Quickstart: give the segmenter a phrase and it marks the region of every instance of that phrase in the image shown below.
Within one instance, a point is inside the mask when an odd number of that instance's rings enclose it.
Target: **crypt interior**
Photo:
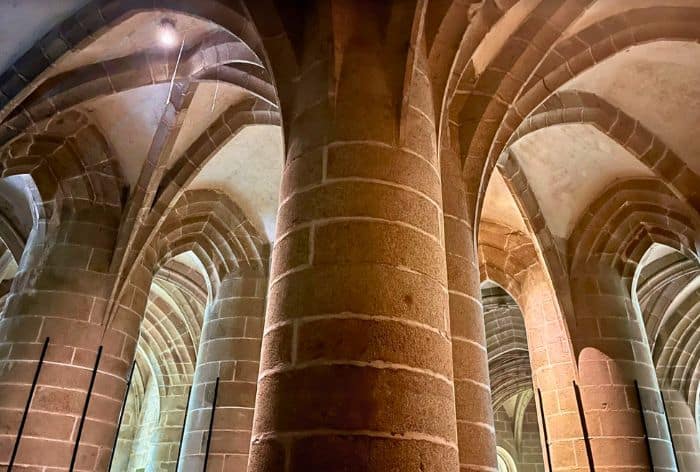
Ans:
[[[587,472],[700,472],[700,0],[0,0],[0,470],[23,472]]]

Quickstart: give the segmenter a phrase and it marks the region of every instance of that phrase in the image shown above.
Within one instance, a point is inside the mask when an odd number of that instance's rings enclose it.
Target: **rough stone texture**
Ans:
[[[280,470],[281,464],[288,470],[390,470],[400,465],[417,470],[454,471],[458,469],[452,354],[449,333],[447,277],[443,242],[440,179],[430,102],[422,102],[429,88],[422,71],[425,50],[411,51],[415,77],[406,99],[402,98],[402,82],[392,73],[406,68],[406,49],[392,47],[395,40],[380,19],[384,14],[395,15],[398,29],[411,28],[399,16],[372,2],[344,3],[331,15],[339,20],[333,34],[349,39],[335,55],[342,63],[333,65],[320,38],[310,37],[304,49],[296,98],[288,110],[290,129],[273,261],[249,471]],[[310,10],[308,35],[318,34],[311,23],[331,20],[324,10]],[[331,103],[323,84],[333,80],[336,94]],[[361,20],[358,15],[368,7],[378,13]],[[392,45],[381,58],[377,53],[378,44]],[[325,75],[328,67],[337,67],[338,77]],[[403,117],[397,113],[398,106],[404,108]]]
[[[669,440],[675,441],[679,471],[699,469],[700,295],[697,139],[700,5],[692,0],[430,0],[426,1],[316,0],[307,2],[191,0],[88,0],[74,13],[67,4],[38,8],[28,1],[0,7],[0,22],[23,34],[0,35],[0,61],[14,61],[0,76],[0,393],[0,465],[9,458],[43,338],[52,339],[20,447],[20,468],[33,472],[66,471],[97,347],[105,346],[80,448],[78,470],[103,471],[109,458],[128,372],[135,361],[134,376],[117,441],[115,469],[174,471],[188,389],[193,385],[182,470],[201,467],[214,379],[221,377],[209,470],[240,470],[261,471],[342,470],[494,471],[506,453],[523,469],[587,472],[586,440],[590,439],[596,471],[650,471],[632,382],[640,382],[656,470],[676,470]],[[280,130],[284,142],[283,173],[266,161]],[[261,216],[278,212],[276,240],[261,235]],[[165,17],[182,43],[169,48],[159,41]],[[587,437],[576,404],[573,382],[581,386]],[[547,427],[548,441],[537,448],[536,422]],[[268,206],[261,208],[255,192],[264,188]],[[268,281],[269,244],[275,243],[271,276]],[[279,207],[272,195],[281,179]],[[670,431],[661,403],[663,391]]]
[[[138,324],[105,331],[102,324],[114,277],[107,271],[115,238],[119,213],[114,208],[90,206],[86,208],[64,210],[61,221],[55,225],[39,224],[34,229],[7,301],[0,324],[3,357],[0,378],[2,422],[0,460],[7,463],[12,450],[42,345],[46,337],[51,338],[45,360],[41,371],[15,464],[26,467],[67,468],[70,462],[98,348],[102,344],[103,350],[79,448],[76,470],[99,470],[107,467],[126,379],[135,347]]]
[[[495,412],[495,426],[498,445],[506,451],[514,461],[518,471],[529,472],[545,472],[545,467],[540,439],[539,425],[535,403],[532,396],[532,390],[529,394],[530,400],[522,413],[521,419],[518,423],[515,417],[510,415],[503,407]]]
[[[664,419],[658,384],[651,358],[649,347],[629,296],[624,293],[622,282],[599,270],[592,279],[580,273],[571,278],[578,324],[573,334],[573,341],[578,354],[581,393],[596,469],[605,470],[621,466],[636,468],[648,466],[647,449],[640,412],[634,385],[635,379],[639,384],[653,461],[655,470],[673,470],[675,466],[671,449],[668,429]],[[585,290],[592,285],[599,288],[595,290]]]
[[[206,452],[216,378],[220,379],[213,424],[207,470],[214,471],[244,471],[247,464],[253,418],[253,411],[259,363],[267,280],[262,278],[249,278],[232,275],[222,282],[215,300],[208,306],[203,325],[185,433],[182,447],[181,470],[201,470]]]
[[[469,222],[464,185],[456,153],[443,150],[441,163],[443,191],[445,246],[448,274],[450,321],[453,358],[458,440],[460,446],[460,471],[496,469],[496,436],[493,424],[493,412],[491,399],[492,387],[489,377],[489,352],[487,352],[485,323],[481,297],[478,258],[474,247],[475,237]]]

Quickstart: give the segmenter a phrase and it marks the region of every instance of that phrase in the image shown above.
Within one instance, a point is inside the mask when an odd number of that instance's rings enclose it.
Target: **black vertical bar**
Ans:
[[[677,453],[675,445],[671,428],[671,425],[666,406],[664,397],[662,389],[660,390],[660,394],[665,417],[669,433],[669,437],[671,442],[674,458],[675,465],[677,470],[680,470],[678,460]]]
[[[586,420],[582,402],[580,390],[578,386],[574,380],[573,384],[580,420],[584,442],[586,449],[588,462],[590,471],[594,472],[595,470],[594,462]]]
[[[126,388],[121,408],[117,425],[115,437],[109,463],[107,470],[111,471],[112,466],[115,454],[124,413],[125,413],[126,401],[127,401],[130,388],[136,365],[136,361],[134,361],[127,381]]]
[[[192,387],[190,385],[188,393],[186,407],[183,422],[179,445],[176,465],[175,472],[178,472],[179,468],[179,461],[181,456],[182,446],[186,426],[190,400],[192,391]]]
[[[640,389],[637,380],[635,380],[634,383],[637,398],[643,430],[646,446],[649,463],[653,472],[655,470],[648,433],[647,425],[642,402]]]
[[[44,342],[38,363],[35,372],[29,394],[21,420],[16,440],[8,466],[8,472],[11,472],[15,461],[23,431],[33,397],[40,372],[45,356],[49,342],[50,337],[47,337]]]
[[[212,408],[209,427],[209,431],[207,440],[206,453],[204,463],[203,472],[206,472],[209,455],[212,432],[216,407],[216,403],[217,399],[219,383],[219,377],[217,377],[216,380],[213,399],[212,404]]]
[[[88,409],[91,396],[94,385],[103,348],[102,346],[99,346],[97,353],[96,359],[87,393],[85,402],[78,429],[77,436],[72,455],[69,471],[72,472],[74,469],[76,460],[85,420]]]
[[[548,435],[545,418],[544,409],[541,392],[540,388],[537,389],[539,403],[540,407],[540,412],[543,431],[547,461],[549,471],[552,472],[551,456],[550,453]]]

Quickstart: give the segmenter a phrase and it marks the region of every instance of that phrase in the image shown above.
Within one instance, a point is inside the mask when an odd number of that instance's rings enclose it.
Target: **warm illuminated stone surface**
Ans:
[[[24,433],[14,463],[30,470],[45,467],[67,467],[71,460],[99,347],[102,349],[96,380],[86,417],[75,467],[81,470],[100,470],[106,468],[126,378],[135,346],[138,324],[126,326],[130,331],[104,330],[102,324],[114,278],[107,271],[116,233],[115,208],[92,207],[75,211],[55,227],[37,226],[30,238],[29,246],[9,294],[0,324],[0,337],[4,354],[0,380],[0,414],[2,418],[0,460],[8,462],[13,447],[44,340],[50,338],[48,347],[24,429]]]
[[[456,471],[458,467],[445,257],[442,235],[440,179],[430,101],[416,98],[430,90],[422,67],[425,51],[420,47],[407,58],[404,48],[390,48],[385,58],[378,55],[380,23],[360,20],[360,6],[347,3],[329,16],[322,10],[305,11],[315,21],[354,20],[338,25],[333,34],[353,38],[337,54],[345,59],[337,68],[339,77],[325,76],[324,68],[332,66],[319,38],[312,38],[304,48],[296,99],[288,110],[290,131],[281,194],[273,261],[249,471],[277,470],[277,464],[286,464],[287,470],[388,470],[398,465],[415,470]],[[416,75],[403,120],[393,111],[402,103],[402,85],[384,65],[401,70],[407,60],[413,61]],[[334,82],[338,92],[332,103],[317,80]],[[382,75],[387,84],[371,83]],[[373,4],[379,16],[383,8]],[[411,24],[400,24],[398,32]]]
[[[200,470],[203,466],[208,436],[211,434],[210,452],[207,467],[213,470],[244,470],[247,464],[252,425],[264,314],[266,279],[241,276],[230,276],[221,283],[215,300],[206,311],[192,390],[187,423],[182,446],[182,467],[186,470]],[[219,382],[213,426],[209,433],[215,383],[218,376]]]
[[[0,1],[0,469],[5,470],[18,443],[13,471],[68,472],[74,451],[77,471],[166,471],[240,472],[355,471],[483,472],[696,471],[700,468],[700,187],[697,128],[700,111],[700,3],[696,0],[315,0],[304,2],[269,0],[67,0],[59,2]],[[45,337],[51,339],[31,403],[25,409]],[[84,421],[83,411],[99,347],[102,352]],[[210,428],[215,379],[219,378],[216,412]],[[646,436],[634,384],[640,385]]]

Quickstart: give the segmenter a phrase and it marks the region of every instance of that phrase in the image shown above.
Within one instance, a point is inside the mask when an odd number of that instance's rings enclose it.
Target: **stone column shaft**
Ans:
[[[223,280],[213,303],[207,309],[203,326],[184,437],[180,470],[202,470],[206,449],[216,377],[220,377],[207,471],[245,472],[248,460],[260,353],[267,278],[231,276]]]
[[[596,471],[610,471],[625,467],[631,470],[651,470],[640,412],[634,385],[635,379],[639,383],[655,471],[675,470],[668,429],[663,413],[658,383],[646,335],[623,278],[612,269],[600,264],[593,269],[580,268],[572,279],[572,292],[577,322],[573,335],[574,346],[577,352],[582,399],[586,417]]]
[[[548,448],[552,470],[560,472],[590,472],[573,382],[577,380],[575,358],[571,349],[570,335],[557,303],[556,295],[545,275],[539,270],[535,269],[530,273],[522,287],[522,294],[517,300],[521,307],[526,325],[535,399],[542,442],[542,454],[546,457]],[[548,444],[544,444],[544,435],[542,421],[543,413],[545,418],[548,440]],[[541,393],[541,404],[538,398]]]
[[[454,440],[454,405],[443,247],[440,242],[439,178],[421,157],[376,143],[340,144],[309,153],[288,164],[283,177],[291,192],[285,193],[278,223],[278,239],[274,254],[260,377],[251,471],[341,470],[341,463],[351,470],[386,471],[403,464],[407,470],[451,471],[456,451]],[[304,166],[326,167],[326,176],[313,188],[304,191]],[[427,194],[413,190],[420,185],[418,168],[427,174]]]
[[[138,334],[139,318],[125,319],[104,334],[102,323],[114,280],[109,270],[119,217],[118,209],[91,206],[80,210],[64,209],[63,219],[56,228],[38,222],[29,241],[0,322],[0,415],[3,419],[0,429],[0,463],[8,464],[44,339],[51,338],[24,429],[15,464],[17,470],[68,470],[98,349],[102,345],[103,351],[80,443],[75,470],[87,471],[106,470],[125,385]]]
[[[407,470],[439,472],[458,471],[455,417],[440,174],[425,51],[410,46],[415,4],[364,1],[309,2],[302,62],[293,100],[282,104],[288,127],[286,160],[282,178],[276,240],[273,255],[249,471],[275,471],[374,471]]]
[[[466,194],[458,157],[454,152],[443,150],[441,159],[444,211],[445,245],[448,275],[450,321],[454,371],[455,394],[460,466],[461,471],[482,470],[497,470],[496,442],[486,343],[485,324],[480,289],[480,279],[478,259],[474,245],[475,238],[468,211]]]

